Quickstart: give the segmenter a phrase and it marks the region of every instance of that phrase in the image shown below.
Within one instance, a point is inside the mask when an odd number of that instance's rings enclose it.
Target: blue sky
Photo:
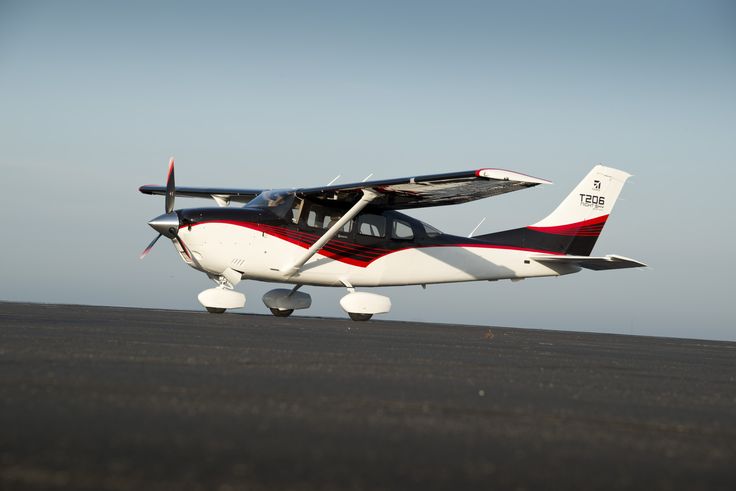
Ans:
[[[478,234],[529,224],[548,214],[594,164],[604,163],[633,173],[594,253],[628,255],[653,265],[649,271],[588,272],[557,279],[382,289],[394,302],[388,318],[736,340],[736,318],[732,304],[733,184],[736,180],[736,5],[732,2],[327,2],[206,2],[4,2],[0,2],[0,168],[4,185],[0,201],[5,219],[0,267],[0,299],[198,309],[196,294],[211,285],[205,277],[182,264],[170,246],[161,242],[144,262],[136,257],[154,235],[145,222],[163,210],[162,200],[137,193],[139,184],[163,182],[168,156],[176,155],[179,184],[254,187],[310,186],[328,182],[339,173],[344,181],[360,180],[370,173],[379,178],[488,167],[507,168],[553,180],[557,184],[469,204],[413,213],[448,232],[467,235],[482,217],[488,217]],[[313,315],[342,315],[338,303],[342,289],[313,289]],[[247,312],[266,312],[259,297],[272,286],[248,281],[237,288],[248,296]],[[177,200],[177,206],[197,206],[197,201]]]

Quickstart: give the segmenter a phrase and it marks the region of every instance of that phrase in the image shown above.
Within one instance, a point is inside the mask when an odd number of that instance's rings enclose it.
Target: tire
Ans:
[[[350,319],[354,321],[367,321],[371,319],[373,314],[357,313],[355,313],[349,312]]]
[[[225,312],[227,310],[224,308],[218,308],[210,307],[206,307],[207,312],[213,314],[221,314]]]
[[[270,310],[273,315],[277,317],[287,317],[291,315],[294,311],[294,309],[283,309],[271,308]]]

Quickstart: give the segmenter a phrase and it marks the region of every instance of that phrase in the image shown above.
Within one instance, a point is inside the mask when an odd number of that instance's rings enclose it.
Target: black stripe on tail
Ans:
[[[566,225],[546,227],[539,227],[531,226],[473,237],[476,239],[493,245],[526,249],[530,249],[558,254],[589,256],[606,222],[608,215],[604,215],[590,220]]]

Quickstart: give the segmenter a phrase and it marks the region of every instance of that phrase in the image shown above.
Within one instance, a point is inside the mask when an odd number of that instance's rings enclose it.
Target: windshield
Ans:
[[[269,190],[263,192],[244,206],[248,208],[260,208],[267,209],[271,212],[283,218],[291,208],[295,197],[294,193],[286,190]]]

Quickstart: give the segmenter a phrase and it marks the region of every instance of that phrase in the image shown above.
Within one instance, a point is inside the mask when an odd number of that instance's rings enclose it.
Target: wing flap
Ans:
[[[592,270],[605,270],[631,268],[643,267],[647,267],[647,265],[638,261],[618,255],[609,255],[601,257],[579,256],[544,256],[530,257],[535,261],[543,263],[556,264],[567,264],[579,266],[579,267]]]

